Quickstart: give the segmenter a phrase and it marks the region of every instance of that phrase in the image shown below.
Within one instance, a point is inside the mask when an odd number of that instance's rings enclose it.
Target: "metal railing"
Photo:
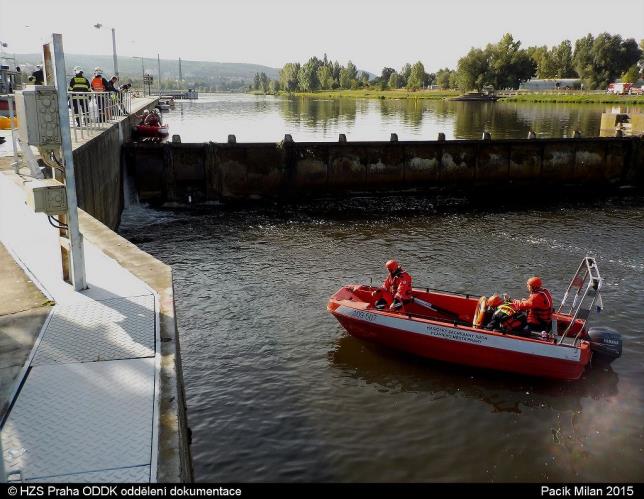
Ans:
[[[602,285],[602,280],[595,259],[588,256],[583,259],[571,281],[565,293],[557,313],[570,315],[572,316],[569,324],[562,334],[558,343],[562,344],[578,319],[586,322],[596,305],[598,313],[603,307],[600,292]],[[576,345],[583,329],[580,327],[574,339],[573,345]],[[568,298],[572,298],[571,304]]]
[[[87,138],[98,133],[107,128],[120,119],[130,114],[131,110],[132,96],[131,92],[92,92],[68,92],[68,104],[70,111],[70,127],[75,141]]]

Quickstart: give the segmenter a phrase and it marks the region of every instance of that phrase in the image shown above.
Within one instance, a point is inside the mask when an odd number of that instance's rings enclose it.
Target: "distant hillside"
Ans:
[[[279,69],[253,64],[182,60],[181,65],[184,86],[204,89],[219,90],[233,89],[248,85],[253,79],[256,73],[264,72],[271,79],[279,79]],[[96,66],[101,66],[109,76],[113,71],[113,56],[93,55],[65,54],[67,73],[71,74],[74,66],[81,66],[87,74],[91,74]],[[121,80],[131,79],[140,82],[142,73],[141,66],[141,59],[137,57],[119,57],[118,61]],[[178,60],[161,59],[161,76],[165,86],[175,87],[179,78],[179,64]],[[16,54],[16,60],[17,64],[35,64],[41,60],[41,56],[37,54]],[[154,75],[155,83],[158,76],[157,58],[144,58],[144,67],[146,72]]]

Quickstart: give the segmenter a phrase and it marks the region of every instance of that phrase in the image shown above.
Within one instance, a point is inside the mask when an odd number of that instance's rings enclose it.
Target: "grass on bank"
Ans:
[[[523,93],[516,95],[503,98],[502,102],[524,102],[547,103],[596,103],[619,104],[637,104],[644,105],[644,95],[618,95],[603,93],[582,93],[567,93],[563,94],[549,93]]]
[[[357,98],[380,99],[417,99],[442,100],[461,95],[463,92],[452,90],[425,90],[411,91],[404,89],[389,90],[367,89],[357,89],[353,90],[342,89],[338,90],[324,90],[308,92],[288,92],[280,91],[277,95],[283,96],[329,98]],[[526,92],[501,98],[501,102],[563,103],[628,104],[644,105],[644,95],[617,95],[602,93],[584,93],[580,92],[570,93],[548,93]],[[251,91],[250,94],[265,95],[260,91]]]
[[[548,102],[570,104],[639,104],[644,105],[644,95],[618,95],[602,93],[579,93],[573,93],[575,94],[533,93],[520,94],[502,98],[502,102]]]
[[[339,98],[359,98],[382,99],[430,99],[439,100],[460,95],[459,91],[449,90],[427,90],[409,91],[405,89],[388,90],[368,89],[357,89],[353,90],[345,89],[340,90],[325,90],[309,92],[293,92],[295,93],[280,92],[279,95],[288,95],[300,97]]]

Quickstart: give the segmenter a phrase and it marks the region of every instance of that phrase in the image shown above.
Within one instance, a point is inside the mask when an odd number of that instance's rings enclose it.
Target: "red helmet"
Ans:
[[[385,267],[388,271],[393,273],[394,272],[400,268],[400,267],[399,263],[395,260],[390,260],[386,262]]]
[[[537,289],[541,288],[543,283],[542,282],[541,278],[537,276],[535,276],[530,278],[527,282],[527,286],[531,289]]]
[[[489,307],[497,307],[503,303],[503,300],[499,295],[495,293],[495,294],[489,297],[486,304]]]

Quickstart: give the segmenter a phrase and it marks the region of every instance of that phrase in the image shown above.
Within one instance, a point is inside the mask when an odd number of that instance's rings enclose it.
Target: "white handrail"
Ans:
[[[130,114],[132,98],[131,92],[127,91],[105,92],[76,92],[68,91],[68,104],[70,111],[70,127],[74,136],[74,140],[83,139],[93,134],[99,133],[121,118]]]

